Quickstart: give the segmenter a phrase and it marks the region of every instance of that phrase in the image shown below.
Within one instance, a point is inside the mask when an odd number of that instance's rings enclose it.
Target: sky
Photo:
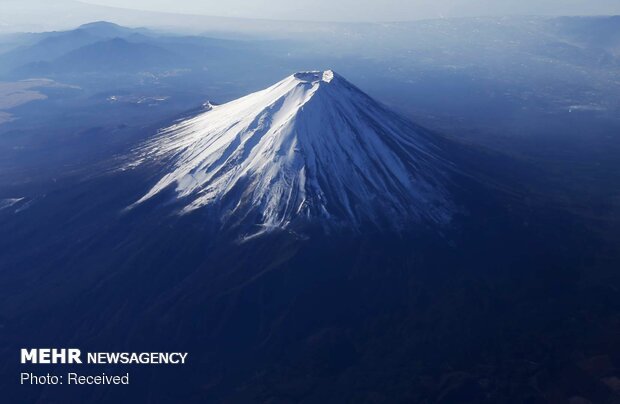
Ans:
[[[0,33],[31,31],[35,32],[70,29],[88,22],[104,20],[127,26],[144,26],[187,33],[222,32],[248,33],[253,35],[259,33],[273,37],[298,30],[304,31],[320,29],[308,26],[315,23],[296,24],[297,21],[313,21],[319,24],[326,21],[341,22],[375,22],[408,21],[437,18],[522,15],[620,15],[620,0],[303,0],[75,0],[0,0]],[[216,17],[236,17],[236,19],[224,19]],[[272,20],[281,20],[275,24]]]
[[[311,0],[144,0],[81,0],[88,3],[146,10],[218,16],[290,20],[331,21],[390,21],[448,17],[464,17],[498,15],[620,15],[620,0]]]

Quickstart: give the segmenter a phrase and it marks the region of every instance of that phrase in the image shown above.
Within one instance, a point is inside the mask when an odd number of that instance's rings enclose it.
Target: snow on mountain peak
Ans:
[[[298,72],[293,75],[293,77],[302,82],[310,82],[315,83],[313,82],[323,81],[327,83],[331,82],[334,78],[334,72],[331,70],[327,70],[325,71],[314,71]]]
[[[140,161],[156,160],[164,165],[161,179],[133,207],[171,188],[182,214],[204,207],[216,208],[223,222],[258,225],[268,228],[286,228],[301,222],[318,222],[325,226],[342,226],[356,229],[368,223],[383,228],[400,229],[415,221],[448,222],[453,210],[449,195],[444,186],[446,162],[439,156],[439,151],[428,134],[375,101],[331,70],[296,73],[268,88],[227,103],[219,105],[161,131],[159,135],[141,148]]]

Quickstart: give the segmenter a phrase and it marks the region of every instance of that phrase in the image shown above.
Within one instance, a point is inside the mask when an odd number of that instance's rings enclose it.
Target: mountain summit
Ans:
[[[174,199],[183,214],[204,207],[214,207],[224,223],[257,225],[267,228],[287,228],[303,222],[357,229],[368,224],[379,228],[400,229],[413,222],[445,223],[450,219],[453,208],[444,184],[447,162],[443,160],[430,134],[387,109],[331,70],[296,73],[268,88],[222,105],[212,106],[208,111],[163,130],[159,135],[142,147],[140,161],[155,159],[163,164],[161,178],[134,206],[142,203],[165,190],[174,190]]]

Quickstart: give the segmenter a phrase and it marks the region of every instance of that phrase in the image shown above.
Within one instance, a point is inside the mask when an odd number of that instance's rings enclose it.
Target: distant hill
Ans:
[[[81,25],[78,29],[87,32],[92,35],[103,38],[128,37],[137,34],[147,35],[151,32],[145,28],[130,28],[106,21],[99,21]]]
[[[61,56],[71,51],[98,41],[100,38],[84,30],[77,29],[71,31],[54,33],[42,34],[41,39],[32,45],[22,46],[15,49],[2,55],[3,64],[7,70],[13,69],[23,65],[34,63],[48,62]]]
[[[41,65],[46,64],[70,52],[80,48],[103,40],[117,38],[130,38],[135,41],[144,40],[149,30],[143,29],[133,29],[107,22],[100,21],[83,25],[74,30],[58,32],[51,32],[36,34],[28,39],[28,43],[18,47],[0,56],[0,70],[9,71],[28,65]]]
[[[104,70],[117,70],[140,69],[155,66],[172,66],[179,61],[179,56],[171,52],[157,46],[145,43],[135,43],[119,38],[109,40],[95,43],[73,51],[67,54],[55,61],[54,65],[56,69],[65,70],[80,70],[85,71],[106,69]]]
[[[258,54],[261,53],[260,42],[219,39],[200,36],[181,36],[158,34],[145,28],[130,28],[106,21],[98,21],[82,25],[71,31],[30,34],[8,38],[13,42],[21,40],[21,45],[0,55],[0,74],[7,80],[21,79],[40,76],[102,72],[113,72],[135,73],[147,69],[153,70],[175,68],[196,69],[200,71],[206,68],[228,71],[232,68],[238,68],[251,59],[259,60]]]
[[[37,75],[82,72],[82,73],[103,71],[108,72],[132,72],[155,67],[170,67],[182,63],[183,58],[176,54],[160,47],[146,43],[135,43],[119,38],[96,42],[71,51],[50,62],[34,62],[21,67],[18,72],[24,74]]]

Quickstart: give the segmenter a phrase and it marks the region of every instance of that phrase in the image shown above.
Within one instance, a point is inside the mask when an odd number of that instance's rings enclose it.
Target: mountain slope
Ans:
[[[184,213],[206,206],[216,207],[222,221],[237,224],[261,225],[265,228],[287,228],[298,222],[318,222],[326,226],[342,225],[353,229],[370,223],[380,228],[400,229],[412,221],[449,222],[453,208],[444,184],[447,165],[427,133],[388,110],[332,71],[297,73],[266,89],[223,105],[213,106],[206,112],[162,131],[160,136],[143,147],[141,158],[163,162],[162,179],[135,204],[140,204],[167,189],[174,188],[176,199]]]

